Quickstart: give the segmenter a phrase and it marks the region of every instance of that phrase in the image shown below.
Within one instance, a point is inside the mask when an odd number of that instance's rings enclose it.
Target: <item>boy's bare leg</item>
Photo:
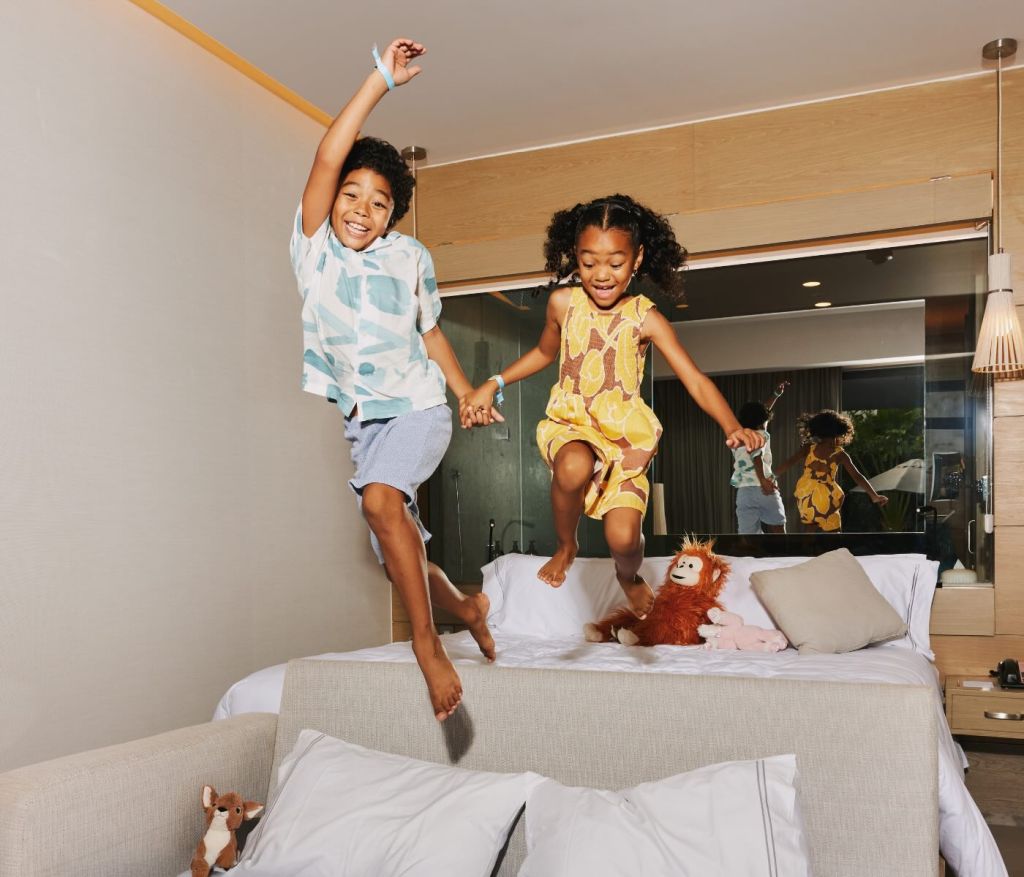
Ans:
[[[578,551],[577,530],[582,511],[586,488],[594,473],[595,455],[590,446],[583,442],[573,441],[563,446],[556,454],[553,466],[551,489],[551,498],[556,536],[558,544],[553,557],[539,569],[538,578],[554,587],[558,587],[564,582],[566,574]]]
[[[639,511],[629,508],[613,508],[603,517],[605,534],[615,566],[617,579],[627,598],[632,612],[640,619],[645,619],[654,604],[654,593],[650,586],[638,573],[643,557],[644,540],[641,527],[643,517]]]
[[[428,588],[427,564],[424,544],[418,528],[408,510],[403,492],[386,484],[372,483],[364,487],[362,508],[364,516],[380,543],[388,576],[397,589],[408,614],[412,630],[412,649],[426,682],[435,717],[442,722],[459,706],[462,694],[461,681],[442,645],[433,623]]]
[[[467,595],[456,588],[441,568],[432,562],[427,562],[427,574],[431,599],[433,604],[449,612],[466,624],[484,656],[490,661],[495,661],[495,650],[494,641],[486,622],[489,606],[489,598],[483,593]]]

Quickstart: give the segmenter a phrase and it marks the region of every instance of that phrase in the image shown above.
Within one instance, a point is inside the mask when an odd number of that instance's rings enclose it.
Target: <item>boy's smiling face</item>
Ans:
[[[336,235],[346,247],[358,251],[363,250],[379,237],[386,233],[394,206],[390,184],[385,177],[367,168],[357,168],[347,174],[341,185],[331,213],[331,223]]]

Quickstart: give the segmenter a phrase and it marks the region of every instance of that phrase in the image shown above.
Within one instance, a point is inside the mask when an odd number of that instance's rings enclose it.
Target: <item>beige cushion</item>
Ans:
[[[856,650],[870,644],[903,636],[907,627],[894,609],[876,589],[858,562],[846,548],[840,548],[795,566],[752,573],[750,577],[755,592],[779,628],[800,653],[840,653]]]

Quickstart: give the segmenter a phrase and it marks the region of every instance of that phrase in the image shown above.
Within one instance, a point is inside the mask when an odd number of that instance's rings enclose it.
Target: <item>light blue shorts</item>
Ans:
[[[769,495],[765,495],[759,486],[746,486],[737,488],[736,507],[739,534],[754,534],[762,532],[761,524],[781,525],[786,523],[785,511],[780,493],[776,491]]]
[[[432,537],[420,520],[416,497],[419,486],[431,476],[439,465],[448,447],[452,432],[452,412],[448,405],[438,405],[427,409],[409,412],[392,418],[360,421],[354,413],[345,419],[345,437],[350,442],[355,474],[348,484],[356,495],[361,509],[363,488],[372,483],[386,484],[403,492],[410,512],[425,542]],[[371,544],[380,564],[384,562],[379,541],[371,530]]]

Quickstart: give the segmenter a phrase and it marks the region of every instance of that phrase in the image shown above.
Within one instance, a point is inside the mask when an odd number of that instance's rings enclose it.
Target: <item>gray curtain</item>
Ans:
[[[654,409],[665,429],[653,467],[651,481],[664,482],[667,529],[670,534],[695,533],[736,533],[735,491],[729,484],[732,468],[732,456],[719,426],[698,407],[677,379],[655,380]],[[768,373],[713,376],[712,379],[734,411],[747,401],[767,401],[780,380],[789,380],[792,384],[775,406],[773,418],[769,425],[774,462],[780,464],[800,448],[796,420],[800,414],[827,408],[841,409],[841,368],[823,368],[784,373]],[[787,514],[787,530],[795,533],[798,520],[792,495],[803,466],[795,465],[778,480]]]

